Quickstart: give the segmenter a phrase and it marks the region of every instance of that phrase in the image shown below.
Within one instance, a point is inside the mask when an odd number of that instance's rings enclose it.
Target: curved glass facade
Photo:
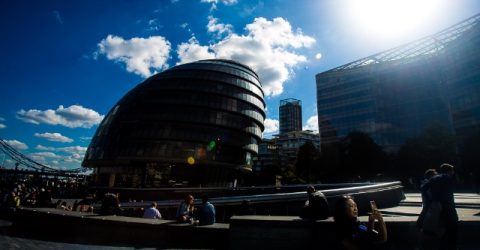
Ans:
[[[90,144],[83,162],[83,166],[95,168],[96,184],[102,186],[133,187],[192,186],[228,186],[234,182],[239,172],[251,169],[251,158],[258,153],[258,143],[264,130],[265,106],[261,85],[255,72],[246,66],[230,60],[203,60],[177,66],[149,78],[130,91],[115,105],[102,122]]]
[[[376,54],[316,75],[318,117],[322,146],[334,142],[354,131],[361,131],[369,134],[375,141],[389,151],[395,151],[409,138],[418,135],[426,128],[434,124],[441,124],[455,134],[460,144],[464,138],[480,127],[480,46],[480,14],[464,21],[434,35],[387,51]]]

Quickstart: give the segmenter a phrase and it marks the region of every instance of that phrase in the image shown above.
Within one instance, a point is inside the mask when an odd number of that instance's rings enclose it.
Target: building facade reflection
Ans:
[[[115,187],[209,186],[224,186],[233,185],[240,173],[251,170],[252,158],[258,151],[258,142],[264,129],[265,105],[261,84],[256,73],[247,66],[228,60],[203,60],[177,66],[148,78],[129,92],[115,105],[102,122],[91,142],[84,159],[83,166],[94,168],[95,185]]]
[[[430,126],[440,124],[457,136],[459,142],[480,127],[480,48],[480,14],[466,20],[436,34],[390,50],[376,54],[316,75],[318,115],[322,146],[339,140],[353,131],[359,131],[367,133],[388,151],[396,151],[408,138],[416,136]]]

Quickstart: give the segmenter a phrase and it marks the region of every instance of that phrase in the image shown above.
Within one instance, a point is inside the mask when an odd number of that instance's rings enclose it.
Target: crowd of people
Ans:
[[[307,191],[307,199],[299,217],[309,220],[322,220],[333,216],[337,238],[337,249],[382,249],[387,239],[387,229],[382,215],[376,206],[375,202],[371,200],[371,210],[367,213],[363,210],[363,214],[368,214],[368,221],[363,223],[359,219],[359,210],[353,197],[345,196],[337,198],[334,207],[329,206],[328,201],[323,193],[315,190],[314,186],[308,186]],[[421,244],[420,249],[456,249],[458,216],[455,208],[454,195],[454,167],[449,164],[442,164],[438,170],[430,169],[425,172],[425,178],[421,186],[422,204],[422,210],[417,220],[417,224],[421,232]],[[86,186],[80,182],[68,179],[61,180],[25,181],[18,180],[11,183],[1,183],[0,198],[2,211],[12,212],[20,206],[47,207],[75,211],[84,211],[85,208],[92,213],[93,209],[92,205],[79,209],[84,201],[76,201],[72,206],[60,198],[86,197]],[[175,219],[178,223],[188,223],[194,225],[210,225],[216,223],[216,212],[215,207],[209,200],[207,194],[201,197],[201,204],[196,205],[193,195],[187,195],[176,210]],[[100,202],[101,206],[97,213],[104,215],[112,214],[119,215],[126,215],[120,206],[119,194],[105,193],[99,200],[94,195],[89,199],[93,202]],[[158,208],[156,202],[152,202],[148,208],[141,208],[142,215],[137,216],[149,219],[163,219],[162,215]],[[237,211],[239,215],[253,214],[249,201],[245,200]],[[57,198],[54,204],[53,197]]]
[[[57,199],[80,199],[85,196],[87,189],[86,183],[74,178],[52,179],[44,178],[28,179],[11,178],[13,179],[4,180],[0,181],[0,209],[3,211],[15,211],[19,206],[28,207],[59,207],[63,203],[58,204],[54,201],[53,196]],[[73,209],[72,204],[69,209]],[[67,208],[68,205],[64,206]]]

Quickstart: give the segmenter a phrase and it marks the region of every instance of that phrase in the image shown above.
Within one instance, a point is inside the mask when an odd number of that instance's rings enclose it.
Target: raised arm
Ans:
[[[379,243],[383,243],[387,241],[387,232],[386,225],[383,219],[383,217],[381,213],[378,209],[373,209],[372,213],[369,216],[368,230],[375,230],[375,220],[378,221],[378,229],[379,237],[377,242]]]

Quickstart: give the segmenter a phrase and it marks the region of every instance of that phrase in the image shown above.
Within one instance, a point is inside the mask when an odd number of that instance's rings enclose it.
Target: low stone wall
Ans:
[[[273,249],[277,250],[286,249],[335,249],[335,230],[333,218],[319,221],[302,220],[297,217],[287,216],[235,216],[230,219],[229,249],[234,250],[239,249]],[[388,238],[386,245],[386,249],[416,249],[419,245],[419,240],[420,232],[416,224],[416,216],[408,217],[384,217],[387,228]],[[479,218],[471,217],[469,218],[461,218],[459,225],[458,240],[459,246],[471,247],[477,245],[478,232],[480,232],[480,223]],[[365,222],[369,219],[365,216],[361,216],[360,220]]]
[[[25,208],[17,210],[13,223],[13,227],[16,232],[26,237],[35,238],[83,244],[102,244],[110,246],[124,246],[170,248],[188,248],[245,250],[264,249],[333,249],[335,242],[334,220],[330,219],[317,221],[305,220],[295,216],[271,216],[259,215],[235,216],[230,219],[230,224],[218,223],[208,226],[194,226],[186,224],[179,224],[170,220],[156,220],[118,216],[105,216],[52,209],[31,209]],[[420,233],[416,224],[417,216],[408,216],[394,217],[384,216],[387,225],[388,235],[387,249],[414,249],[418,246]],[[476,249],[471,246],[477,246],[478,231],[480,233],[480,218],[474,214],[460,216],[458,240],[460,249]],[[367,221],[367,217],[361,216],[360,221]]]
[[[226,249],[228,244],[228,235],[229,225],[222,223],[206,226],[194,226],[187,224],[179,224],[171,220],[158,220],[118,216],[101,216],[94,214],[83,213],[43,208],[31,209],[26,208],[17,210],[14,220],[13,225],[15,232],[24,236],[34,238],[44,238],[52,240],[83,244],[103,244],[111,246],[120,246],[157,247],[161,248],[174,247],[202,248],[219,249]]]

